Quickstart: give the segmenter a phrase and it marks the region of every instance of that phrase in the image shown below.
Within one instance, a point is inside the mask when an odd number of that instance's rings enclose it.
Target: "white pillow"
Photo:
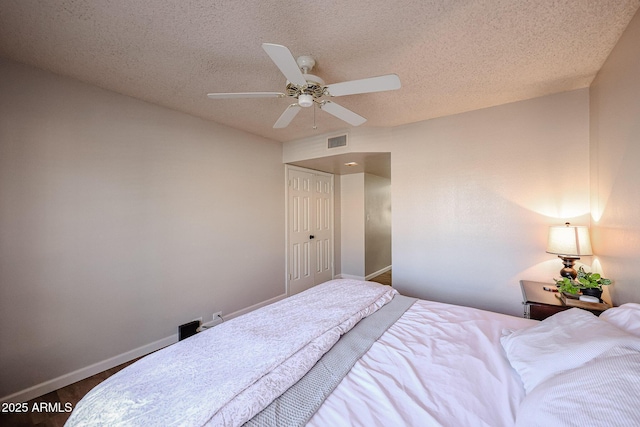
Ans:
[[[616,347],[581,366],[558,374],[541,383],[522,401],[516,416],[516,427],[587,426],[640,426],[640,352],[622,347]]]
[[[600,318],[609,322],[631,334],[640,337],[640,304],[634,303],[628,303],[607,310],[600,315]]]
[[[587,311],[573,308],[554,315],[529,328],[513,331],[503,331],[501,342],[510,363],[520,376],[527,393],[531,392],[542,381],[560,372],[580,366],[615,346],[624,345],[640,349],[640,339],[599,318]]]

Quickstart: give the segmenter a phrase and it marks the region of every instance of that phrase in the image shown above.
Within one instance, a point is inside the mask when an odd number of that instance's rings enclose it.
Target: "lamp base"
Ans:
[[[557,255],[563,261],[564,267],[560,270],[560,274],[562,277],[566,277],[574,281],[577,276],[577,272],[574,267],[575,261],[579,260],[579,257],[571,256],[565,256]]]

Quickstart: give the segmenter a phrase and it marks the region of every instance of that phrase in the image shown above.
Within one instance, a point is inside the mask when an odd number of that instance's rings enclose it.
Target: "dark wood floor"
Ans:
[[[70,403],[73,409],[79,400],[94,387],[107,378],[135,361],[134,360],[75,383],[34,399],[27,402],[28,413],[0,413],[0,426],[7,427],[62,427],[70,415],[70,412],[64,412],[66,404]],[[392,275],[391,270],[369,280],[390,286],[392,283]],[[46,406],[42,406],[43,411],[33,411],[34,405],[36,409],[40,408],[43,401]],[[57,409],[53,412],[49,412],[48,409]]]
[[[70,416],[70,412],[64,411],[69,407],[74,408],[78,401],[89,391],[107,378],[135,361],[133,360],[75,383],[26,402],[28,411],[25,413],[8,413],[4,412],[0,413],[0,426],[7,427],[54,427],[63,426],[66,421]]]
[[[392,284],[392,271],[390,270],[380,275],[370,279],[370,281],[372,281],[391,286]]]

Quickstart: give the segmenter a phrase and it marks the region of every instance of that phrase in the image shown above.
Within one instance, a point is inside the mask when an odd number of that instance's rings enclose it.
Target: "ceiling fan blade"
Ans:
[[[244,93],[208,93],[207,96],[212,99],[221,99],[244,98],[257,98],[284,97],[285,95],[279,92],[248,92]]]
[[[287,47],[280,45],[268,43],[263,43],[262,46],[265,51],[284,75],[288,81],[300,86],[305,86],[307,83],[295,59]]]
[[[273,128],[286,128],[289,124],[302,108],[297,104],[291,104],[282,114],[273,126]]]
[[[357,114],[350,110],[335,103],[330,101],[326,101],[325,103],[320,106],[321,109],[350,124],[354,126],[358,126],[364,123],[367,119]]]
[[[341,96],[355,94],[368,93],[400,89],[401,85],[399,77],[395,74],[386,75],[344,82],[328,85],[327,88],[330,96]]]

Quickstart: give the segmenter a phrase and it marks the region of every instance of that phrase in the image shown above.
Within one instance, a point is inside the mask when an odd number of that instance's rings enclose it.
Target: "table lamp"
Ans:
[[[571,226],[568,221],[564,226],[553,226],[549,227],[548,242],[546,252],[557,255],[563,261],[564,267],[560,272],[561,276],[574,280],[577,275],[574,265],[575,261],[579,260],[581,256],[588,256],[592,255],[592,251],[588,227],[584,226]]]

